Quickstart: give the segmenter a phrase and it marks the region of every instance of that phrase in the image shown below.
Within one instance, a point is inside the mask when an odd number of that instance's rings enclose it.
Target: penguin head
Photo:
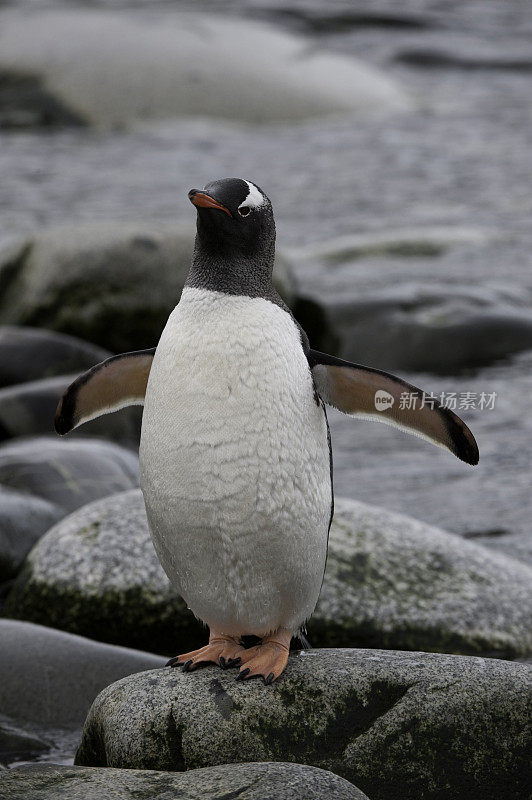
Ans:
[[[190,201],[196,206],[198,215],[197,226],[199,243],[204,246],[213,248],[220,252],[234,252],[248,256],[272,249],[275,241],[275,226],[271,202],[261,189],[252,182],[238,178],[223,178],[209,183],[201,190],[191,189],[188,194]]]

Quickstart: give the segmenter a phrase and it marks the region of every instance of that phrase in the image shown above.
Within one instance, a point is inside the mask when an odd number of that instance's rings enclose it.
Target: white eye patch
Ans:
[[[244,201],[240,204],[239,209],[246,207],[250,209],[255,209],[261,206],[265,203],[265,198],[264,196],[255,185],[248,181],[245,181],[249,188],[249,192],[247,196]]]

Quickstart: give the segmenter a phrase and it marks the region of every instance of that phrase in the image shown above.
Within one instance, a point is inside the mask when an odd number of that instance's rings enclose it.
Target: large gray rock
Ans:
[[[169,315],[179,299],[191,262],[195,233],[193,224],[177,226],[175,222],[161,223],[135,223],[117,222],[54,228],[46,230],[10,246],[0,254],[0,280],[4,287],[0,301],[0,322],[35,325],[75,335],[117,352],[152,347],[156,345]],[[289,303],[292,298],[292,281],[285,260],[278,255],[276,263],[275,281],[280,292]]]
[[[65,375],[18,384],[0,389],[0,441],[21,437],[34,436],[54,433],[54,418],[59,399],[67,387],[78,377],[78,372],[69,375]],[[109,414],[93,420],[74,431],[71,435],[76,439],[88,437],[103,437],[135,449],[139,442],[142,413],[142,408],[135,406],[130,406],[117,413]]]
[[[0,486],[0,583],[15,576],[22,565],[27,554],[42,535],[56,522],[65,515],[63,509],[39,497],[32,496],[22,492],[13,491]]]
[[[269,760],[295,761],[330,770],[356,784],[372,798],[412,800],[448,797],[525,798],[530,785],[529,759],[532,731],[527,724],[532,710],[532,669],[528,666],[495,660],[434,654],[363,650],[318,650],[291,655],[284,677],[268,688],[261,681],[235,682],[235,671],[209,667],[188,674],[171,668],[130,676],[108,687],[96,699],[86,721],[75,763],[86,766],[181,770],[232,762]]]
[[[60,507],[66,514],[94,500],[138,486],[139,478],[138,458],[136,453],[111,442],[88,439],[63,439],[45,436],[11,441],[0,446],[0,485],[15,490],[38,496]]]
[[[297,764],[271,762],[225,765],[190,771],[180,774],[156,771],[103,769],[63,766],[29,766],[11,770],[0,779],[3,800],[67,800],[101,800],[110,796],[115,800],[129,800],[134,797],[138,800],[222,800],[232,798],[246,800],[348,800],[367,800],[366,796],[347,781],[327,771]]]
[[[27,88],[14,115],[29,114],[54,100],[57,120],[111,127],[142,119],[198,115],[247,122],[266,122],[348,112],[364,114],[398,112],[411,106],[403,90],[390,78],[363,62],[309,48],[308,42],[257,23],[208,15],[176,13],[140,19],[102,10],[22,10],[3,11],[0,21],[0,71],[6,85],[18,81],[19,90]],[[39,99],[40,86],[47,102]]]
[[[511,658],[532,653],[532,568],[409,517],[351,500],[338,498],[330,534],[328,559],[325,578],[317,609],[308,626],[311,639],[321,646],[351,646],[356,645],[488,655]]]
[[[498,275],[488,274],[479,282],[472,275],[465,286],[463,274],[458,275],[457,266],[496,248],[503,239],[502,232],[455,226],[439,227],[421,226],[417,228],[369,232],[341,237],[302,248],[293,248],[287,252],[300,285],[309,287],[310,295],[304,301],[318,303],[318,314],[312,307],[308,315],[300,297],[297,309],[300,321],[310,334],[317,321],[322,331],[326,331],[335,353],[347,359],[384,369],[451,374],[489,364],[532,347],[532,317],[526,297],[518,287],[502,283]]]
[[[198,646],[205,641],[205,628],[199,623],[172,589],[155,553],[148,531],[143,499],[140,490],[132,490],[83,507],[50,530],[28,557],[24,570],[7,599],[5,607],[7,615],[37,622],[113,643],[144,648],[170,655],[179,652],[180,648]]]
[[[19,570],[26,555],[40,537],[57,521],[73,510],[91,501],[138,485],[138,459],[136,454],[115,444],[99,440],[79,439],[67,441],[56,438],[40,437],[13,441],[0,446],[0,581],[13,577]]]
[[[81,725],[94,698],[104,687],[124,676],[143,670],[156,668],[165,663],[163,659],[152,654],[104,644],[34,624],[0,618],[0,712],[21,724],[32,724],[35,730],[50,729],[76,729]]]
[[[412,258],[440,256],[457,244],[465,244],[482,245],[499,236],[479,228],[451,226],[441,227],[429,226],[415,227],[350,234],[300,247],[290,249],[289,254],[292,259],[300,262],[303,266],[309,262],[322,264],[330,270],[343,264],[368,257],[407,257]]]
[[[0,129],[51,128],[67,126],[82,126],[86,124],[82,118],[68,108],[46,88],[41,77],[24,71],[20,72],[16,68],[0,71]]]
[[[49,331],[26,327],[12,326],[0,326],[0,387],[66,374],[76,371],[82,372],[111,355],[111,353],[101,348],[73,337]]]
[[[336,500],[336,510],[330,534],[328,560],[320,601],[308,626],[311,642],[317,646],[365,645],[516,657],[532,653],[532,570],[527,566],[409,518],[342,498]],[[171,587],[158,561],[149,536],[141,491],[134,490],[90,504],[59,523],[41,539],[29,556],[26,567],[7,599],[9,614],[99,638],[172,654],[204,643],[206,633]]]
[[[29,733],[12,722],[9,718],[0,713],[0,771],[2,767],[16,762],[36,760],[49,750],[49,746],[44,740],[39,737]],[[3,792],[2,772],[0,773],[0,787]]]
[[[346,359],[383,369],[456,375],[461,370],[480,367],[522,351],[532,349],[532,315],[522,291],[488,278],[483,285],[456,285],[440,277],[446,275],[447,265],[436,259],[460,244],[465,257],[491,242],[489,236],[474,229],[429,229],[345,236],[322,245],[289,250],[294,272],[301,285],[312,286],[309,297],[299,298],[297,309],[300,321],[310,335],[318,322],[321,335],[327,333],[335,353]],[[318,304],[307,313],[303,301]]]
[[[370,232],[339,237],[329,241],[287,251],[295,275],[306,296],[299,297],[295,311],[311,339],[318,333],[330,351],[346,359],[383,369],[455,375],[465,369],[476,369],[525,350],[532,350],[532,317],[526,297],[518,287],[502,283],[498,275],[487,274],[480,283],[473,274],[465,286],[462,274],[458,275],[457,265],[482,258],[481,254],[498,247],[503,240],[502,232],[455,226],[422,227]]]
[[[340,340],[339,354],[348,360],[370,364],[378,368],[453,374],[467,368],[477,368],[532,347],[532,316],[527,308],[509,303],[494,293],[461,288],[456,290],[448,286],[424,288],[415,283],[351,299],[340,298],[327,303],[326,319]]]

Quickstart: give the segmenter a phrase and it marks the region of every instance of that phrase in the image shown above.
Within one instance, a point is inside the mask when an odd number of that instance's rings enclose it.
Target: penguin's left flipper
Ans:
[[[143,405],[147,384],[155,350],[151,349],[121,354],[110,358],[93,367],[76,379],[68,388],[60,399],[55,416],[55,431],[62,436],[87,421],[130,405]]]
[[[311,349],[307,354],[316,390],[322,401],[349,415],[375,420],[389,424],[426,439],[449,450],[461,460],[475,466],[479,459],[478,447],[473,435],[467,426],[457,415],[420,389],[386,372],[352,363]]]

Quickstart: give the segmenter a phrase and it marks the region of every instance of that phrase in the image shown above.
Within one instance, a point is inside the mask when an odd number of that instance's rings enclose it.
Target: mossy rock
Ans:
[[[4,288],[0,300],[0,322],[9,324],[32,325],[76,336],[116,352],[148,348],[156,345],[170,313],[178,302],[191,263],[195,234],[191,210],[191,223],[179,226],[174,222],[163,223],[121,222],[59,227],[42,231],[0,252],[0,280]],[[278,255],[274,277],[277,288],[288,303],[292,302],[293,285],[287,262]]]
[[[68,800],[100,800],[111,797],[115,800],[185,800],[237,800],[308,800],[367,800],[366,796],[348,782],[330,772],[302,765],[285,763],[255,763],[223,765],[179,774],[158,771],[103,769],[63,766],[37,765],[18,768],[3,776],[2,784],[5,800]]]
[[[532,568],[519,562],[409,517],[355,501],[337,498],[329,542],[329,553],[324,582],[317,609],[308,625],[311,640],[322,646],[366,646],[485,655],[508,658],[530,655],[532,650]]]
[[[93,500],[138,486],[138,457],[135,453],[113,443],[89,438],[67,440],[44,436],[12,440],[0,446],[0,582],[14,577],[20,569],[27,554],[44,533],[67,514]]]
[[[5,611],[6,615],[58,628],[99,640],[169,654],[177,653],[182,646],[198,646],[205,640],[206,630],[188,610],[185,603],[172,589],[155,553],[148,530],[141,490],[132,490],[89,504],[64,519],[50,530],[28,557],[27,562],[6,602]]]
[[[511,657],[523,656],[532,651],[532,569],[508,558],[404,516],[339,497],[330,534],[328,561],[320,601],[307,629],[313,646],[368,646]],[[132,490],[87,505],[53,527],[32,550],[25,568],[5,602],[8,614],[95,638],[172,655],[206,643],[206,630],[173,590],[157,559],[148,531],[141,490]]]
[[[334,772],[352,782],[375,800],[424,800],[473,797],[496,800],[502,797],[525,798],[530,786],[529,755],[532,744],[532,731],[527,723],[532,711],[532,671],[529,666],[497,660],[435,654],[347,650],[318,650],[293,654],[282,677],[270,687],[259,681],[235,681],[235,671],[212,666],[188,673],[170,667],[127,677],[106,688],[96,699],[88,715],[75,763],[86,766],[136,769],[183,770],[220,764],[263,760],[304,763]]]

